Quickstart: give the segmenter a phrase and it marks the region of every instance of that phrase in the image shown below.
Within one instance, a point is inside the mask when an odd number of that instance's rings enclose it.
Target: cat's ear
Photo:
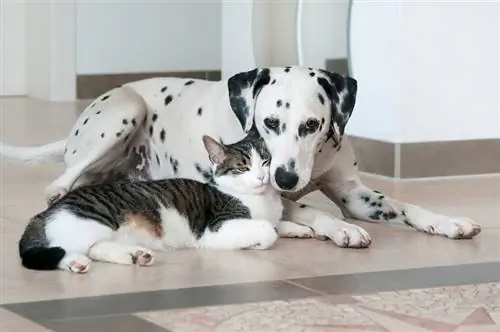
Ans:
[[[224,161],[225,157],[225,151],[224,146],[209,136],[205,135],[204,134],[203,139],[204,145],[207,152],[208,152],[210,161],[214,164],[217,165],[221,164]]]

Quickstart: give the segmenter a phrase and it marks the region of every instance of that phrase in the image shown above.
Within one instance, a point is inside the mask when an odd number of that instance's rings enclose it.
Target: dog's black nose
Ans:
[[[299,178],[297,174],[293,172],[289,172],[285,170],[286,169],[282,167],[278,167],[275,173],[275,180],[279,187],[284,190],[290,190],[292,189],[297,185]]]

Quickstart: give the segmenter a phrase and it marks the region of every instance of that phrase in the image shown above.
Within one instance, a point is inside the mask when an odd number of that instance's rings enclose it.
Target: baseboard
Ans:
[[[138,80],[155,77],[176,77],[202,79],[206,79],[212,81],[217,81],[221,79],[221,70],[200,70],[198,71],[166,72],[136,73],[110,74],[77,75],[76,79],[77,99],[92,99],[111,89],[126,83]]]
[[[500,139],[463,140],[457,141],[444,141],[413,143],[393,143],[352,136],[349,136],[356,153],[359,167],[362,172],[403,179],[437,177],[491,174],[500,173]]]

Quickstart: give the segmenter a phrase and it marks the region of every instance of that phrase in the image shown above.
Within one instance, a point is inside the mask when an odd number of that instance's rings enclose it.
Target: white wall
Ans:
[[[143,72],[197,70],[204,69],[221,69],[221,0],[180,1],[176,0],[150,1],[111,1],[101,2],[86,0],[77,0],[77,74]]]
[[[304,62],[304,66],[309,66],[317,68],[325,68],[325,59],[330,59],[347,58],[347,34],[348,12],[349,0],[304,0],[303,7],[302,32],[302,43]]]
[[[222,79],[227,78],[232,75],[242,71],[250,70],[255,68],[254,49],[252,37],[252,23],[253,1],[239,1],[223,0],[222,5]]]
[[[402,20],[400,3],[394,2],[382,4],[374,2],[354,0],[351,11],[350,41],[351,45],[351,63],[354,77],[358,80],[358,95],[355,109],[346,129],[346,133],[358,136],[382,140],[392,141],[398,137],[399,111],[401,107],[400,66],[401,28]]]
[[[25,48],[25,11],[26,3],[18,0],[2,0],[0,3],[0,95],[22,95],[26,93],[25,82],[25,57],[26,53]]]
[[[416,142],[492,138],[500,138],[500,52],[500,3],[451,1],[438,4],[397,1],[382,5],[359,0],[354,0],[351,21],[351,60],[353,73],[360,83],[357,106],[346,132],[359,136],[396,142]]]

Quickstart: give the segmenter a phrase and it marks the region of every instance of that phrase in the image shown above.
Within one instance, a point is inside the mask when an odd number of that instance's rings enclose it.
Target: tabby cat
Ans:
[[[266,249],[273,245],[278,236],[275,230],[283,209],[279,193],[269,185],[269,170],[270,156],[261,138],[256,135],[249,135],[240,141],[229,145],[219,143],[209,136],[202,137],[212,165],[212,182],[207,184],[187,179],[174,179],[151,181],[124,181],[77,188],[31,219],[19,242],[19,252],[23,266],[29,269],[42,270],[62,269],[77,273],[87,273],[91,260],[120,264],[152,265],[154,259],[153,251],[169,248],[253,249]]]

